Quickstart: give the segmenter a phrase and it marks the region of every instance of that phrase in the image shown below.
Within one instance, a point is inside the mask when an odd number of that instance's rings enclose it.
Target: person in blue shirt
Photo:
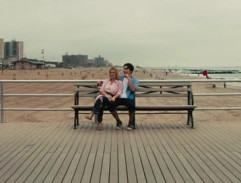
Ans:
[[[111,102],[110,107],[111,108],[115,108],[120,105],[122,105],[127,106],[129,113],[129,122],[127,128],[127,130],[131,130],[136,128],[135,121],[135,91],[137,90],[139,82],[132,74],[134,70],[134,66],[130,63],[126,63],[123,67],[123,75],[120,76],[120,81],[124,82],[123,83],[123,90],[122,95],[113,102]],[[115,109],[112,111],[111,112],[112,114],[116,120],[117,124],[116,123],[116,128],[117,130],[122,128],[122,122],[119,118],[118,114]]]

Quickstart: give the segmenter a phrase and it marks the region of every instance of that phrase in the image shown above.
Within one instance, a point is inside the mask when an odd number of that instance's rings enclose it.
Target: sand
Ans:
[[[0,73],[0,80],[79,80],[84,80],[88,79],[93,80],[97,80],[106,79],[108,75],[108,68],[80,68],[78,69],[57,69],[35,70],[6,70],[2,73]],[[4,117],[4,122],[72,122],[75,114],[71,111],[28,111],[6,111]],[[5,97],[5,108],[20,107],[56,107],[70,108],[74,101],[72,97],[47,97],[43,98],[37,97]],[[32,84],[28,83],[20,83],[18,84],[5,84],[4,89],[6,94],[19,93],[49,93],[72,94],[74,93],[74,84],[69,84],[57,83],[53,84],[37,83]],[[224,121],[241,121],[241,110],[210,110],[206,111],[194,110],[194,120],[201,122]],[[195,104],[199,107],[218,107],[229,106],[240,107],[241,100],[241,96],[220,96],[204,97],[196,96],[194,98]],[[163,70],[148,70],[136,69],[133,75],[142,80],[146,80],[150,79],[154,80],[159,79],[165,80],[188,79],[207,79],[202,76],[197,77],[184,75],[173,72],[167,72]],[[193,83],[193,90],[194,94],[201,93],[236,93],[240,92],[240,88],[227,84],[227,88],[224,88],[223,83],[209,83]],[[166,114],[154,115],[138,114],[136,117],[137,122],[151,122],[155,121],[168,122],[186,121],[187,115],[182,115]],[[164,98],[150,99],[141,98],[143,99],[138,99],[137,104],[144,104],[148,103],[151,105],[175,103],[177,99],[173,98],[163,99]],[[113,123],[115,119],[110,115],[104,115],[104,123]],[[126,124],[128,117],[126,114],[119,116]],[[80,115],[80,122],[90,122],[81,116]],[[93,101],[86,100],[82,102],[92,104]],[[120,73],[122,73],[122,68],[120,68]],[[215,84],[216,88],[213,88],[213,84]]]

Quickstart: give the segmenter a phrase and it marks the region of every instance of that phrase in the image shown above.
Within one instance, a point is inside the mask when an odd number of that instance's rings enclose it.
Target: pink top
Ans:
[[[109,79],[107,80],[105,80],[102,85],[100,89],[100,93],[102,91],[110,93],[114,95],[119,94],[121,97],[123,90],[123,83],[121,81],[117,80],[115,80],[112,84],[111,81]]]

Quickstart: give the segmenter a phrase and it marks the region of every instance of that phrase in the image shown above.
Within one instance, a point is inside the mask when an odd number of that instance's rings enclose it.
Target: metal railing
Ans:
[[[48,107],[40,108],[25,107],[13,108],[14,107],[10,108],[5,107],[5,98],[8,97],[73,97],[74,99],[74,89],[75,91],[74,85],[78,83],[79,84],[83,84],[91,82],[95,82],[97,80],[0,80],[1,88],[0,101],[1,99],[1,122],[4,122],[4,112],[7,111],[72,111],[71,107],[70,106],[66,108],[52,108]],[[68,83],[73,84],[72,93],[61,93],[63,94],[55,93],[34,93],[6,93],[5,90],[5,85],[8,84],[15,84],[19,83],[50,83],[48,84],[55,83]],[[207,80],[193,79],[191,80],[140,80],[140,83],[157,83],[157,82],[161,83],[170,82],[177,83],[182,82],[201,83],[223,83],[224,88],[225,88],[227,83],[239,83],[241,86],[241,79],[213,79]],[[241,93],[237,92],[229,93],[197,93],[193,92],[194,100],[195,102],[195,97],[219,96],[241,96]],[[205,107],[197,106],[196,110],[241,110],[241,106],[233,107],[226,106],[218,107]]]

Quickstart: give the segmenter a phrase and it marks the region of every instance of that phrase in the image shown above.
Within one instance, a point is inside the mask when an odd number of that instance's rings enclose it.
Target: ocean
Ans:
[[[203,74],[202,74],[204,70],[208,70],[207,71],[209,78],[216,79],[241,79],[241,66],[234,67],[234,66],[232,67],[163,67],[160,69],[165,69],[170,70],[181,73],[181,74],[197,76],[198,77],[202,76],[203,78]],[[233,83],[229,83],[229,84],[237,86],[241,86],[241,82],[231,82]]]
[[[162,67],[162,69],[166,69],[178,72],[185,74],[189,74],[197,76],[200,75],[202,75],[202,72],[205,70],[207,70],[208,74],[209,77],[217,79],[241,79],[241,66],[237,66],[239,67]]]

